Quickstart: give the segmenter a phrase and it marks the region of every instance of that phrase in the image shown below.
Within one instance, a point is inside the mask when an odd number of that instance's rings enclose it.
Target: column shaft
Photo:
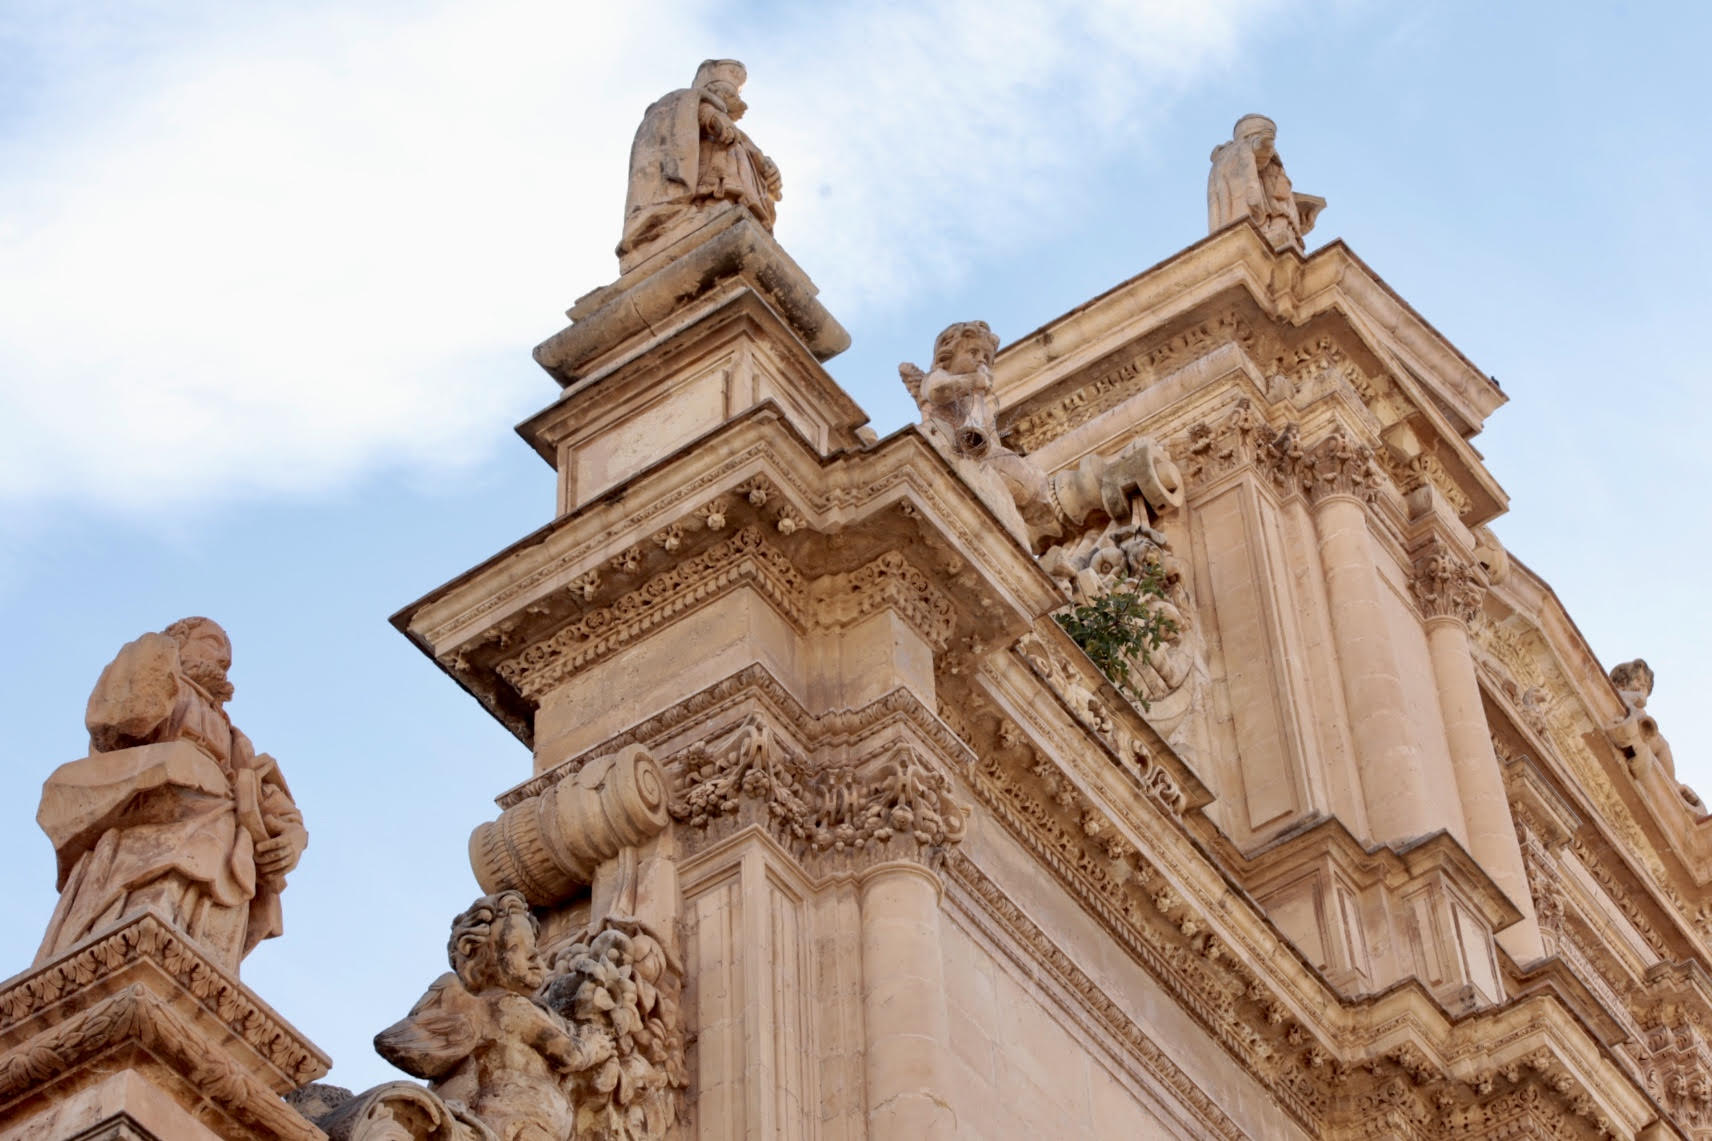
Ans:
[[[1503,778],[1482,706],[1466,627],[1457,617],[1441,616],[1427,620],[1427,636],[1445,728],[1466,824],[1468,850],[1523,913],[1523,919],[1495,936],[1518,963],[1529,963],[1545,954]]]
[[[939,923],[940,884],[928,869],[911,863],[893,863],[870,869],[861,882],[861,938],[868,1133],[871,1138],[951,1139],[957,1122],[948,1102],[945,1080],[949,1035]]]

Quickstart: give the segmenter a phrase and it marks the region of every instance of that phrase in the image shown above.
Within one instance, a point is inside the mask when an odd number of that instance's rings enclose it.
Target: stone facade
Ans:
[[[1267,119],[1249,115],[1213,156],[1210,236],[1009,346],[978,321],[951,326],[932,345],[932,367],[902,369],[924,421],[880,440],[821,365],[849,340],[770,232],[780,172],[740,130],[742,65],[709,60],[694,86],[661,99],[638,132],[619,278],[581,300],[535,356],[565,391],[521,430],[558,475],[558,515],[547,527],[402,610],[394,624],[532,751],[533,764],[469,841],[478,899],[452,922],[448,971],[376,1044],[428,1087],[396,1082],[359,1095],[308,1085],[326,1062],[211,957],[193,923],[161,909],[129,910],[0,988],[0,1138],[607,1139],[1712,1137],[1711,827],[1645,707],[1652,673],[1638,660],[1606,674],[1544,582],[1509,557],[1486,526],[1508,503],[1470,442],[1505,396],[1340,242],[1301,252],[1323,200],[1291,191]]]

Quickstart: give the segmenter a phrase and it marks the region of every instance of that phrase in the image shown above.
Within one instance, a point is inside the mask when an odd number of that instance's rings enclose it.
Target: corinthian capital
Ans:
[[[1371,450],[1353,440],[1341,429],[1336,429],[1303,452],[1300,467],[1302,487],[1310,502],[1317,502],[1331,495],[1353,495],[1371,504],[1377,497],[1381,480]]]
[[[1412,590],[1419,609],[1425,618],[1450,617],[1466,623],[1472,622],[1479,609],[1486,588],[1484,580],[1469,562],[1438,540],[1434,540],[1415,559]]]

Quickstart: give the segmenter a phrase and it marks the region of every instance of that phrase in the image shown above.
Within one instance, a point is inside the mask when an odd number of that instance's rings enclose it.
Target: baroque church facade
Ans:
[[[1653,676],[1643,661],[1601,666],[1544,579],[1509,556],[1486,525],[1509,506],[1472,442],[1504,393],[1339,240],[1305,251],[1324,200],[1293,190],[1265,117],[1248,115],[1212,154],[1208,237],[1004,347],[982,321],[951,325],[902,373],[922,420],[881,440],[823,367],[850,339],[771,231],[782,173],[741,127],[743,65],[716,59],[648,109],[635,138],[617,280],[584,296],[534,357],[563,391],[520,429],[558,478],[554,520],[393,616],[396,627],[533,752],[468,846],[479,897],[450,923],[449,969],[375,1046],[411,1078],[357,1093],[318,1084],[330,1061],[238,977],[243,955],[278,930],[278,897],[307,834],[276,765],[225,718],[225,633],[197,618],[125,645],[90,698],[91,754],[49,775],[38,817],[58,857],[62,901],[34,966],[0,984],[0,1141],[642,1141],[1073,1138],[1712,1138],[1712,825],[1645,707]]]

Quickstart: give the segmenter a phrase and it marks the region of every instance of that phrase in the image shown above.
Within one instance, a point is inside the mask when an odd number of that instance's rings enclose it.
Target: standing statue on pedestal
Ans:
[[[302,819],[273,757],[255,753],[249,739],[233,726],[223,707],[234,691],[228,679],[231,645],[220,625],[196,616],[127,644],[101,675],[86,707],[91,755],[60,767],[45,782],[37,820],[56,848],[60,897],[36,961],[41,965],[92,934],[149,909],[197,941],[212,959],[236,973],[240,960],[262,940],[282,933],[280,894],[308,841]]]
[[[1295,192],[1275,148],[1276,125],[1268,117],[1251,113],[1237,121],[1231,141],[1218,145],[1211,154],[1212,167],[1208,185],[1209,234],[1247,217],[1252,220],[1275,250],[1303,250],[1303,237],[1312,230],[1325,199]]]
[[[649,252],[693,227],[693,214],[727,202],[746,208],[770,234],[774,223],[775,205],[783,193],[779,169],[736,124],[748,108],[739,94],[747,75],[744,66],[736,60],[707,60],[699,66],[692,87],[671,92],[648,107],[633,142],[622,240],[616,249],[624,271],[644,259]]]

